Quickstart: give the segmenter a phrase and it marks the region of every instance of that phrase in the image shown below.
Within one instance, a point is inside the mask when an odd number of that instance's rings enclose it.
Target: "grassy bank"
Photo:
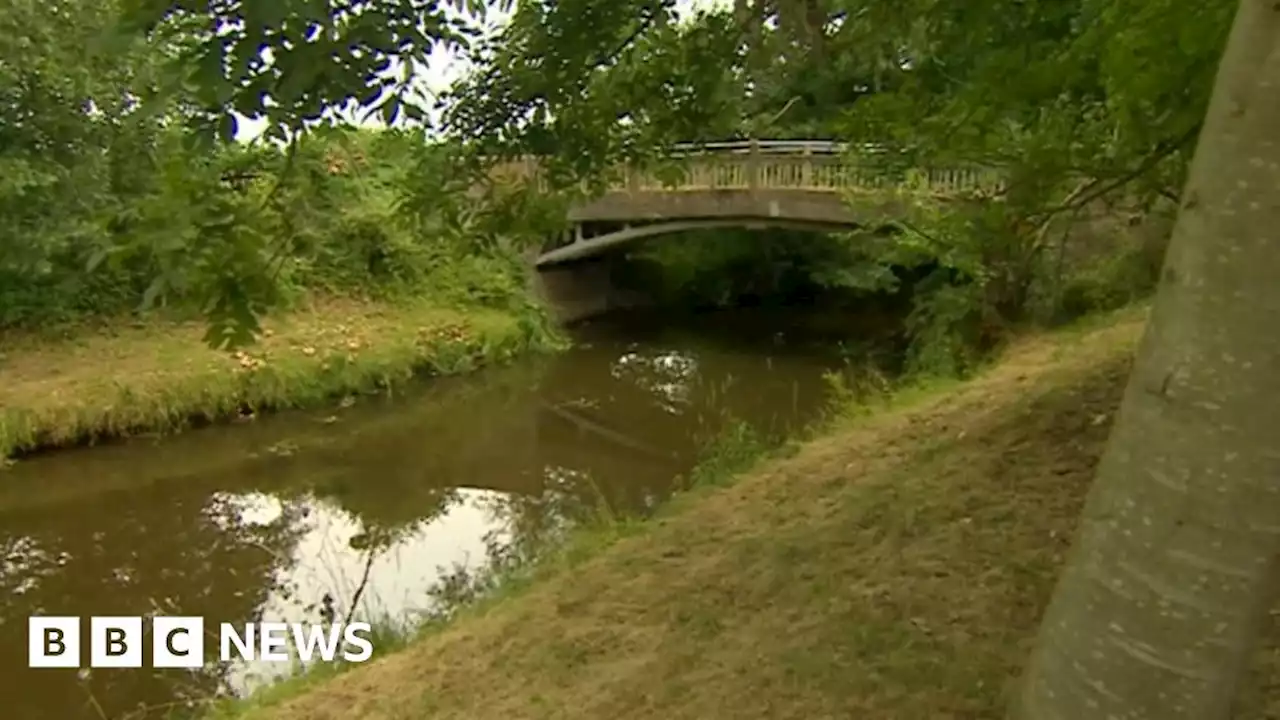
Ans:
[[[471,608],[449,625],[429,631],[402,650],[343,674],[288,683],[218,716],[252,720],[427,718],[893,718],[996,718],[1028,652],[1123,390],[1143,315],[1128,312],[1075,330],[1021,341],[976,380],[948,389],[911,393],[877,414],[854,412],[789,456],[767,460],[731,483],[708,483],[678,498],[656,520],[586,534],[506,596]],[[1280,663],[1274,640],[1260,657],[1240,718],[1280,717],[1280,694],[1271,689]]]
[[[209,349],[202,341],[204,324],[157,321],[86,330],[54,338],[13,332],[0,340],[0,458],[27,451],[68,445],[132,433],[176,430],[194,424],[235,418],[246,419],[264,410],[304,406],[401,382],[416,374],[445,374],[461,372],[550,344],[549,335],[533,320],[498,310],[450,306],[428,300],[381,302],[330,298],[264,321],[265,337],[248,352],[231,354]]]

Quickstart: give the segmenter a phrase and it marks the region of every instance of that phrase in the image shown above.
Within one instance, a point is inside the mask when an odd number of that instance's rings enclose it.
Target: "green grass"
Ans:
[[[443,307],[426,299],[393,303],[327,299],[304,311],[266,320],[266,335],[250,351],[233,354],[211,350],[202,343],[200,324],[163,321],[74,334],[60,340],[17,335],[1,339],[0,374],[0,458],[28,451],[71,445],[140,432],[172,432],[198,423],[248,417],[267,410],[314,405],[346,395],[388,388],[418,375],[454,374],[555,345],[557,340],[530,319],[491,309]]]

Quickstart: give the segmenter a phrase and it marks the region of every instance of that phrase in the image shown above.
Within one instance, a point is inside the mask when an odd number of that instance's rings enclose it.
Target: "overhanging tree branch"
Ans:
[[[1065,211],[1071,211],[1081,208],[1098,199],[1105,196],[1147,174],[1161,162],[1193,141],[1199,134],[1201,126],[1198,122],[1182,135],[1171,141],[1159,144],[1153,153],[1149,155],[1133,169],[1105,182],[1100,179],[1090,181],[1083,192],[1074,192],[1061,204],[1041,211],[1036,215],[1044,219]]]

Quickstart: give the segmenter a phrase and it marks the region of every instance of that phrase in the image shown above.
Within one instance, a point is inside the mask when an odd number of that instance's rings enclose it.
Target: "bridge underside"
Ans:
[[[792,220],[772,218],[742,217],[711,220],[691,220],[661,221],[627,227],[616,231],[588,237],[581,232],[582,227],[578,226],[573,240],[569,244],[546,252],[537,258],[536,267],[541,269],[594,257],[637,243],[643,239],[695,230],[742,228],[756,230],[772,228],[820,232],[831,232],[852,229],[858,225],[818,221]]]
[[[768,227],[823,232],[840,231],[879,223],[902,212],[905,204],[897,197],[882,192],[866,195],[865,199],[828,191],[745,189],[684,189],[677,191],[611,192],[570,209],[569,219],[575,230],[569,244],[547,251],[537,258],[536,265],[540,269],[593,257],[647,238],[697,229],[736,228],[762,229]],[[583,231],[584,225],[611,224],[622,229],[589,237]]]

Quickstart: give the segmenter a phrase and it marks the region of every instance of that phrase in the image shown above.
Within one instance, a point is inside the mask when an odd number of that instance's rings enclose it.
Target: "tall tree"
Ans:
[[[1019,720],[1075,720],[1079,718],[1158,718],[1162,720],[1225,720],[1231,716],[1238,683],[1280,585],[1280,464],[1272,421],[1280,387],[1280,337],[1275,330],[1280,311],[1280,108],[1280,8],[1271,0],[1241,0],[1218,74],[1186,187],[1153,313],[1081,523],[1079,537],[1043,621],[1040,638],[1011,714]]]

